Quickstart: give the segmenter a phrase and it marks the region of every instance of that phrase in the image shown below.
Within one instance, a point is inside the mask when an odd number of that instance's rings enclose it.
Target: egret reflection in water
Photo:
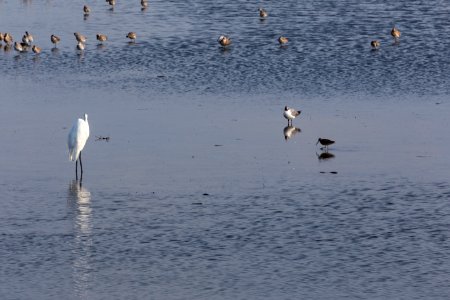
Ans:
[[[90,206],[91,198],[91,194],[86,188],[82,186],[81,182],[77,180],[73,180],[69,185],[68,196],[68,203],[73,213],[73,237],[74,237],[72,254],[73,254],[72,270],[74,285],[74,291],[81,299],[87,299],[88,297],[87,293],[91,276],[91,269],[90,260],[92,249],[92,209]]]
[[[297,133],[301,132],[301,129],[294,126],[285,126],[283,130],[284,137],[286,141],[294,137]]]

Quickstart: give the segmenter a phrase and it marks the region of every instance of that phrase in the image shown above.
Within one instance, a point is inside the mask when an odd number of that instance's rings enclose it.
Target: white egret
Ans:
[[[84,119],[78,119],[73,126],[70,131],[68,137],[69,159],[76,162],[76,178],[78,178],[77,167],[77,161],[79,161],[81,170],[81,179],[82,177],[83,171],[81,157],[81,151],[83,150],[87,140],[89,137],[89,130],[88,115],[84,113]]]

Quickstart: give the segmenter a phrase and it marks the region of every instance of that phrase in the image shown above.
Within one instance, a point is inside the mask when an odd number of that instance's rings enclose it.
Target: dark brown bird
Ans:
[[[400,37],[401,36],[401,32],[394,26],[391,31],[391,34],[393,38],[397,41]]]
[[[333,144],[336,142],[334,141],[329,139],[325,139],[319,138],[316,144],[316,146],[319,142],[322,146],[324,146],[325,149],[328,150],[328,146]]]
[[[268,14],[266,10],[262,8],[259,8],[259,14],[260,18],[264,18],[268,17]]]
[[[136,33],[134,32],[130,32],[125,36],[128,38],[131,40],[133,41],[131,42],[135,42],[135,41],[137,37]]]
[[[35,45],[32,46],[32,51],[36,54],[42,53],[41,52],[41,48]]]
[[[19,52],[24,52],[24,48],[23,48],[22,44],[16,41],[14,44],[14,49]]]
[[[74,35],[77,41],[77,42],[86,43],[87,38],[83,35],[77,32],[75,32]]]
[[[91,9],[86,5],[84,5],[83,10],[84,14],[87,15],[91,12]]]
[[[57,44],[58,43],[60,42],[60,38],[57,36],[52,34],[50,40],[51,38],[51,42],[52,42],[56,48]]]
[[[13,40],[13,38],[11,34],[7,33],[5,33],[3,37],[3,39],[8,45],[12,44]]]
[[[222,35],[218,38],[218,40],[219,44],[224,47],[231,45],[231,39],[229,37]]]
[[[102,43],[107,40],[107,36],[103,34],[97,34],[96,37],[98,41]]]
[[[289,41],[287,37],[281,36],[278,38],[278,41],[280,45],[284,45],[288,43],[288,41]]]
[[[371,40],[371,45],[374,50],[379,49],[380,45],[380,42],[377,40],[373,40],[372,42]]]
[[[27,46],[31,46],[31,45],[34,40],[33,36],[27,31],[26,31],[22,38],[22,41],[23,43],[29,45]]]

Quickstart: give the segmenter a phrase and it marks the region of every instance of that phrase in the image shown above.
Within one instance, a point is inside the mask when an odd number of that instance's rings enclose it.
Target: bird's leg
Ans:
[[[79,158],[80,165],[81,171],[81,178],[83,174],[83,170],[81,157],[81,153],[80,151]]]
[[[76,159],[76,180],[78,180],[78,175],[77,170],[78,162]]]

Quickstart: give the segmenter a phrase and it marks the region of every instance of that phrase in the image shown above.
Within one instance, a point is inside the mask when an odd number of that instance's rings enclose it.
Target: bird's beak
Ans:
[[[316,146],[319,142],[319,139],[316,143]]]

